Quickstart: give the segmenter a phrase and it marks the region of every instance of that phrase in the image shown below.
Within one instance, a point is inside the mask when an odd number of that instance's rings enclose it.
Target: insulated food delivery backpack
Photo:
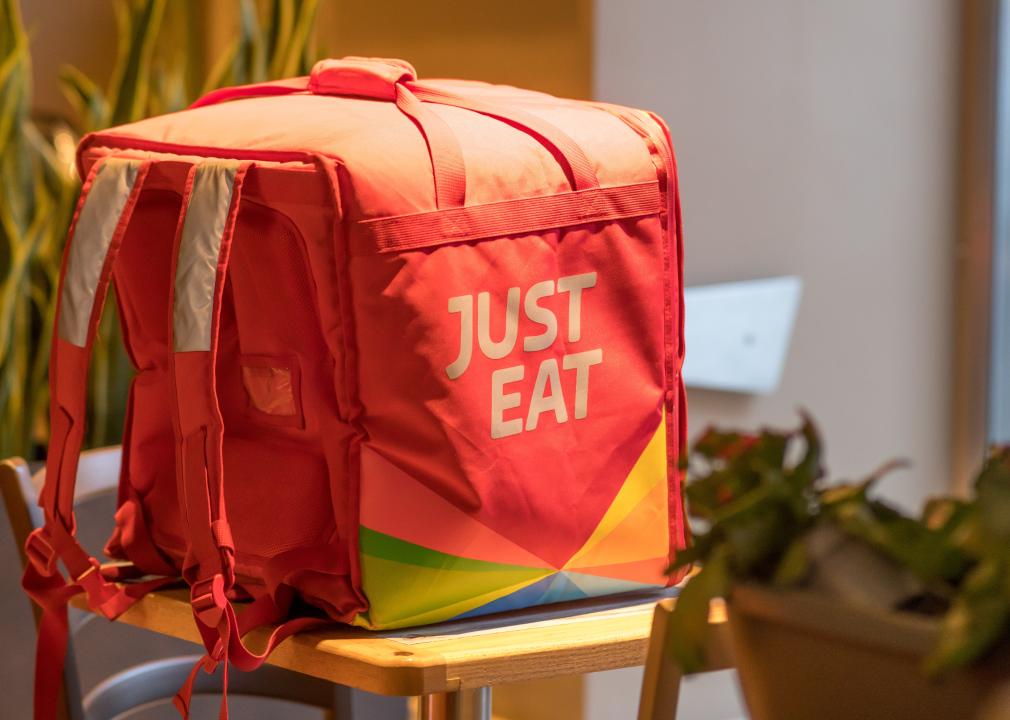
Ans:
[[[83,186],[63,262],[51,361],[52,430],[43,495],[45,525],[30,536],[24,586],[43,609],[35,712],[53,713],[66,637],[66,599],[83,591],[92,609],[114,618],[147,591],[181,576],[191,588],[193,612],[211,660],[252,670],[283,637],[328,619],[378,629],[417,625],[548,603],[668,585],[666,567],[686,541],[678,464],[685,440],[680,219],[673,152],[663,122],[647,112],[480,83],[451,80],[418,81],[411,65],[399,60],[349,58],[319,62],[308,77],[214,91],[186,110],[88,135],[78,149]],[[103,568],[75,540],[74,483],[84,430],[89,359],[105,297],[113,280],[126,349],[136,369],[127,406],[116,526],[105,552],[128,563]],[[263,654],[244,647],[233,599],[252,602],[244,617],[281,625]],[[322,617],[287,618],[296,597],[320,609]]]

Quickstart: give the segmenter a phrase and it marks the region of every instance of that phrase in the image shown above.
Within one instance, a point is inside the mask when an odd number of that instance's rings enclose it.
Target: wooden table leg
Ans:
[[[481,688],[461,690],[451,693],[425,695],[420,700],[420,720],[491,720],[491,687],[482,687]]]

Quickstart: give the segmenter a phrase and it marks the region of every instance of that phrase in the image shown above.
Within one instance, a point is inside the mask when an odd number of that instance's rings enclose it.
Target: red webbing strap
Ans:
[[[254,628],[279,622],[288,614],[293,594],[278,575],[277,595],[263,594],[238,614],[226,596],[234,582],[234,548],[227,522],[223,478],[223,421],[216,391],[216,368],[221,304],[243,183],[250,164],[205,163],[190,170],[183,203],[186,210],[177,232],[171,303],[172,309],[173,380],[176,400],[176,428],[179,442],[180,490],[190,541],[184,575],[192,586],[191,599],[194,616],[207,653],[195,666],[173,702],[183,717],[188,718],[191,693],[199,670],[211,673],[223,664],[224,693],[219,718],[227,718],[227,677],[229,663],[246,672],[260,667],[275,647],[293,634],[327,624],[327,618],[299,617],[275,626],[259,654],[248,649],[241,637]],[[202,218],[193,214],[204,191],[213,194],[202,207],[228,207],[214,255],[200,258],[200,267],[193,266],[193,237],[198,234]],[[209,272],[213,275],[208,317],[202,325],[191,316],[204,305],[184,306],[188,284],[204,285]],[[228,197],[224,185],[201,182],[199,173],[209,167],[233,173]],[[192,332],[194,327],[206,328],[207,336]],[[268,576],[277,576],[276,568],[267,567]]]
[[[402,83],[396,83],[396,104],[400,111],[413,120],[421,132],[427,145],[434,176],[437,209],[457,208],[465,206],[466,181],[463,157],[457,138],[448,124],[428,108]]]
[[[436,114],[424,107],[424,103],[437,103],[470,110],[499,119],[530,135],[544,146],[559,162],[574,191],[598,188],[599,182],[592,164],[580,146],[564,131],[535,114],[493,100],[465,95],[416,81],[412,67],[402,61],[371,58],[346,58],[322,61],[314,67],[311,76],[223,89],[208,93],[189,107],[196,108],[237,99],[311,92],[326,95],[371,97],[375,99],[394,100],[398,108],[415,122],[427,144],[435,181],[436,206],[440,209],[464,207],[466,184],[462,153],[452,129]]]
[[[208,653],[194,668],[174,702],[181,715],[187,719],[193,684],[200,668],[212,673],[223,660],[224,684],[220,718],[227,718],[228,646],[232,623],[223,610],[230,605],[225,594],[234,584],[234,546],[227,519],[223,481],[223,421],[217,397],[215,369],[221,301],[244,181],[251,163],[208,161],[192,166],[186,182],[182,203],[183,209],[175,237],[169,304],[171,311],[169,336],[172,349],[171,366],[174,398],[178,494],[186,527],[187,550],[182,573],[191,586],[191,602],[195,621]]]
[[[564,170],[573,190],[578,191],[599,187],[599,182],[591,163],[580,146],[566,133],[556,126],[540,117],[517,108],[480,98],[463,95],[427,85],[421,82],[409,82],[404,85],[421,101],[448,105],[474,111],[503,121],[532,136],[553,154]]]
[[[35,720],[55,720],[58,714],[57,705],[63,680],[63,672],[69,635],[68,604],[71,598],[86,590],[81,584],[66,583],[59,575],[48,576],[40,575],[32,581],[33,587],[29,592],[35,602],[39,604],[43,611],[38,631],[36,654],[33,706]],[[122,586],[123,611],[147,594],[167,585],[177,582],[177,578],[157,578],[152,580]]]
[[[245,178],[250,162],[208,161],[193,166],[187,180],[183,202],[184,211],[178,225],[172,271],[174,280],[170,290],[172,356],[171,361],[177,445],[178,492],[187,529],[188,546],[182,574],[192,587],[192,600],[197,619],[208,627],[217,627],[222,611],[215,606],[233,584],[234,549],[224,501],[223,468],[223,422],[216,392],[216,364],[221,301],[224,290],[228,261]]]
[[[226,684],[229,661],[248,667],[256,664],[241,644],[238,621],[226,594],[234,585],[234,546],[227,518],[223,478],[223,420],[217,396],[215,371],[222,300],[244,181],[251,163],[208,161],[194,166],[189,173],[183,200],[184,211],[176,235],[170,303],[172,309],[171,336],[177,451],[178,491],[187,528],[188,547],[182,574],[190,584],[193,614],[208,654],[194,669],[176,700],[177,709],[187,718],[193,683],[200,667],[211,673],[222,662]],[[286,610],[267,596],[254,603],[258,624],[277,621]],[[226,719],[228,711],[225,691],[220,716]]]
[[[199,627],[205,643],[213,646],[194,666],[180,690],[173,699],[173,703],[184,720],[189,720],[193,687],[200,670],[212,675],[220,665],[223,673],[222,694],[219,716],[220,720],[228,720],[227,692],[228,688],[228,669],[230,664],[243,671],[252,671],[258,669],[277,646],[292,635],[329,624],[328,619],[313,617],[303,617],[290,620],[275,627],[267,638],[262,651],[258,653],[250,652],[242,641],[242,636],[251,630],[270,624],[287,614],[291,597],[279,606],[270,595],[265,595],[252,602],[239,616],[229,603],[225,608],[226,619],[216,634],[205,627]]]
[[[465,204],[466,185],[465,171],[461,149],[455,136],[448,124],[417,99],[402,82],[393,82],[389,96],[381,99],[392,99],[400,111],[414,122],[424,139],[428,149],[434,180],[436,205],[439,209],[461,207]],[[191,105],[191,109],[234,100],[268,96],[288,95],[305,92],[328,95],[373,97],[366,88],[358,87],[351,81],[344,87],[334,87],[319,83],[313,85],[311,77],[298,77],[286,80],[219,89],[206,94]],[[357,64],[367,66],[368,62]]]
[[[507,234],[517,235],[573,225],[658,214],[664,207],[658,183],[654,181],[522,198],[457,208],[371,219],[357,222],[358,232],[349,246],[353,256],[404,251],[495,237]]]
[[[209,92],[199,98],[188,107],[192,109],[216,104],[233,100],[269,96],[285,95],[306,92],[308,88],[308,77],[303,76],[289,79],[222,88]]]
[[[93,346],[116,259],[151,163],[112,157],[94,164],[85,180],[67,240],[59,283],[56,322],[50,360],[51,432],[45,484],[38,500],[45,514],[45,524],[31,533],[26,544],[27,564],[22,581],[24,589],[43,611],[39,627],[35,682],[35,716],[38,720],[55,718],[68,638],[67,602],[79,592],[86,592],[90,609],[114,619],[149,591],[175,579],[163,578],[123,588],[113,584],[125,574],[121,568],[102,569],[97,559],[89,555],[76,540],[73,507],[77,468],[85,430],[88,370]],[[56,564],[60,559],[72,580],[66,580]]]

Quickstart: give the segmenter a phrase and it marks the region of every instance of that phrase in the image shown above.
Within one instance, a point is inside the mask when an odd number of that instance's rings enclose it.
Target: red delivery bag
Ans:
[[[547,603],[666,586],[671,558],[687,541],[678,465],[685,441],[681,227],[673,151],[663,122],[647,112],[474,82],[416,79],[412,66],[400,60],[348,58],[320,61],[309,77],[214,91],[186,110],[88,135],[79,146],[78,164],[84,183],[64,260],[52,354],[52,436],[41,503],[47,522],[29,539],[25,587],[45,611],[40,641],[37,714],[51,713],[66,639],[66,599],[83,591],[92,609],[114,618],[145,592],[180,575],[190,587],[195,619],[211,658],[252,670],[266,657],[245,648],[232,600],[250,600],[258,623],[283,623],[269,645],[327,618],[370,628],[397,628]],[[128,354],[136,369],[127,410],[116,527],[106,553],[129,563],[104,568],[76,542],[72,503],[84,428],[89,356],[105,297],[113,281]],[[287,618],[296,597],[320,609],[322,618]]]

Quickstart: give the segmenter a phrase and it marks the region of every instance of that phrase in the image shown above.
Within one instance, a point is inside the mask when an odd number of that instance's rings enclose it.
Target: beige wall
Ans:
[[[360,2],[353,0],[334,0],[322,3],[319,19],[320,49],[333,56],[352,55],[400,57],[413,63],[423,77],[457,77],[522,86],[570,97],[588,98],[592,90],[590,72],[592,61],[592,0],[447,0]]]
[[[458,77],[527,87],[569,97],[588,98],[592,91],[592,0],[512,0],[503,3],[498,0],[446,0],[361,2],[354,0],[322,0],[315,25],[318,53],[331,57],[350,55],[403,58],[413,64],[421,77]],[[208,47],[211,56],[216,56],[226,44],[236,22],[236,6],[228,1],[208,6]]]
[[[72,110],[60,91],[58,78],[63,66],[73,65],[90,77],[97,79],[103,87],[112,69],[116,56],[116,26],[112,3],[107,0],[76,0],[72,2],[58,2],[51,0],[21,0],[22,15],[30,37],[33,77],[33,110],[38,115],[64,117]]]
[[[597,0],[595,81],[597,97],[658,110],[670,124],[680,163],[686,231],[686,270],[688,285],[796,273],[806,285],[781,389],[772,396],[756,398],[706,392],[691,393],[690,420],[694,432],[711,422],[744,425],[793,422],[797,406],[810,408],[828,439],[828,462],[835,475],[861,474],[893,455],[912,459],[915,469],[888,480],[883,489],[903,502],[917,504],[924,495],[944,490],[949,481],[949,421],[956,171],[958,4],[952,0],[705,0]]]
[[[882,488],[891,497],[909,506],[949,486],[953,283],[957,134],[958,2],[942,0],[596,0],[595,93],[598,98],[655,109],[668,121],[678,151],[686,229],[686,278],[689,285],[788,274],[800,275],[806,285],[781,388],[769,397],[749,397],[698,391],[689,393],[692,434],[713,422],[751,427],[764,423],[792,423],[800,405],[815,413],[828,440],[828,463],[836,476],[866,473],[886,457],[903,456],[914,461],[914,470],[891,478]],[[715,674],[688,681],[681,694],[681,715],[699,720],[731,720],[743,714],[731,675]],[[641,671],[629,670],[590,677],[585,687],[587,720],[633,715]]]

